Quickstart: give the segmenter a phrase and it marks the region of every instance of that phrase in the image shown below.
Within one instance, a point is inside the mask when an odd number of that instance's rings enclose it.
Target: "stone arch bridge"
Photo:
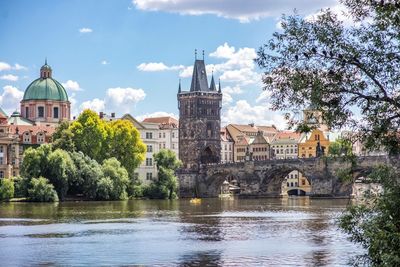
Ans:
[[[275,197],[280,195],[281,191],[281,185],[285,177],[293,170],[297,170],[307,177],[312,187],[309,196],[324,196],[328,197],[341,196],[349,196],[352,192],[352,184],[341,182],[337,175],[337,171],[341,169],[349,168],[350,164],[341,159],[311,158],[306,159],[289,159],[258,161],[252,161],[222,164],[202,165],[198,171],[182,169],[178,171],[178,176],[180,184],[180,197],[216,197],[219,195],[221,186],[224,181],[234,179],[239,183],[241,196],[265,197]],[[366,176],[371,172],[374,167],[381,164],[398,165],[399,160],[383,156],[368,156],[357,158],[357,166],[354,170],[356,177]]]

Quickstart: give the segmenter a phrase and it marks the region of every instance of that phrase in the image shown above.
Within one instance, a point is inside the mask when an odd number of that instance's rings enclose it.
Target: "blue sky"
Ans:
[[[2,0],[0,4],[0,106],[9,113],[19,108],[19,103],[27,86],[39,76],[39,70],[46,56],[53,69],[53,77],[65,85],[73,106],[73,113],[78,114],[83,108],[91,108],[97,111],[116,112],[118,116],[128,112],[140,119],[147,116],[166,115],[178,115],[176,97],[179,79],[182,79],[182,89],[188,89],[190,85],[191,67],[194,60],[194,49],[198,49],[198,57],[202,58],[201,51],[205,49],[205,57],[210,82],[212,68],[216,79],[221,78],[224,95],[224,103],[222,117],[223,124],[240,123],[275,124],[280,127],[285,126],[281,114],[269,111],[268,94],[263,92],[260,80],[261,72],[254,63],[255,51],[278,30],[279,17],[283,13],[290,14],[296,7],[302,15],[310,15],[322,8],[337,6],[336,0],[136,0],[74,0],[56,1]]]

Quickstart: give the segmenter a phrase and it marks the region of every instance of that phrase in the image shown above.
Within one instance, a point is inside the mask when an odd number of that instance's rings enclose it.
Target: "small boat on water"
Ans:
[[[192,198],[191,200],[190,198],[190,203],[193,204],[201,204],[201,199],[199,198]]]

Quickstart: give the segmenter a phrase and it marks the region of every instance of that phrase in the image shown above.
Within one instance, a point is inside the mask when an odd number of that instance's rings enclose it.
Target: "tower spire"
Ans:
[[[181,79],[179,79],[179,84],[178,93],[181,93]]]
[[[213,69],[212,71],[212,77],[210,85],[210,91],[216,91],[216,89],[213,73]]]
[[[197,49],[195,49],[195,60],[197,60]]]
[[[204,50],[202,50],[202,54],[203,60],[204,62]]]
[[[219,85],[218,92],[221,93],[222,92],[221,89],[221,83],[219,78]]]
[[[47,57],[45,57],[45,65],[47,65]]]

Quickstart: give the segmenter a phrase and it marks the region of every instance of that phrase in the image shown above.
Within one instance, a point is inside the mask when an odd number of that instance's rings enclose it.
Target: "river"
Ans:
[[[347,200],[310,199],[306,197],[276,199],[203,199],[201,204],[195,205],[186,200],[138,200],[111,202],[68,202],[52,204],[28,203],[0,203],[0,266],[130,266],[134,265],[155,266],[346,266],[352,257],[362,252],[360,248],[348,241],[346,235],[336,228],[336,220],[347,204]]]

